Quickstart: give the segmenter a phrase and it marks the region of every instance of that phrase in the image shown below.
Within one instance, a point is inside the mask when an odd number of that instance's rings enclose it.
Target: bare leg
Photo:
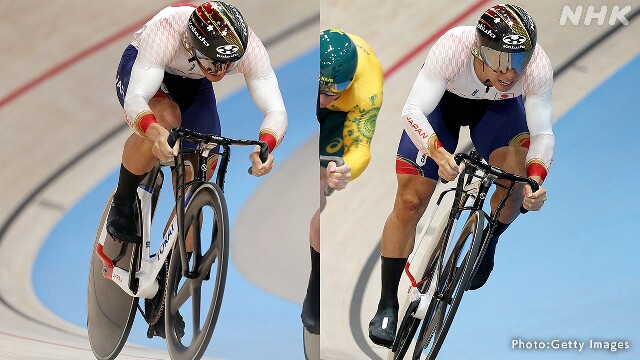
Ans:
[[[307,291],[303,304],[303,309],[301,315],[302,321],[305,327],[310,333],[319,334],[320,328],[320,215],[326,205],[326,197],[323,192],[327,185],[327,181],[326,168],[320,166],[320,205],[311,220],[310,225],[310,234],[309,238],[311,255],[311,260],[312,266],[308,284]]]
[[[152,153],[152,143],[147,139],[134,133],[127,140],[123,151],[122,160],[124,167],[134,174],[140,175],[149,171],[154,167],[158,160]],[[149,105],[156,118],[158,123],[168,130],[181,124],[181,116],[179,108],[177,104],[171,100],[166,98],[153,98],[149,101]]]
[[[381,255],[381,293],[377,311],[369,326],[369,335],[373,342],[382,346],[391,347],[394,339],[397,325],[399,304],[397,294],[399,281],[408,257],[412,250],[415,242],[416,225],[423,214],[436,187],[436,180],[413,175],[397,175],[398,187],[394,207],[385,224],[382,236]]]
[[[423,214],[434,191],[437,184],[435,180],[419,176],[418,175],[397,175],[398,187],[393,210],[386,220],[382,236],[381,254],[386,257],[393,258],[407,258],[412,251],[415,240],[416,227],[419,220]]]
[[[132,134],[127,140],[123,149],[122,160],[117,188],[114,194],[112,204],[106,226],[108,233],[113,237],[120,240],[135,243],[141,242],[141,236],[137,222],[136,207],[136,190],[146,173],[150,171],[157,162],[157,158],[153,154],[151,141],[137,134]],[[151,99],[149,104],[157,119],[159,124],[167,128],[180,124],[180,114],[177,104],[168,99],[157,99]]]
[[[320,215],[326,205],[327,200],[324,194],[324,190],[327,185],[327,179],[326,168],[320,166],[320,205],[318,209],[313,216],[310,225],[310,246],[319,253],[320,251]]]
[[[495,226],[492,236],[488,241],[487,249],[484,255],[476,273],[469,286],[469,290],[475,290],[483,286],[487,281],[494,267],[494,260],[496,247],[500,236],[517,217],[523,200],[523,185],[516,184],[510,197],[508,198]],[[493,151],[489,159],[489,163],[511,173],[522,176],[525,176],[525,160],[527,149],[518,147],[503,147]],[[497,187],[491,199],[492,212],[495,212],[499,203],[507,193],[506,189]],[[495,182],[507,185],[509,181],[501,181],[499,180]]]
[[[489,160],[490,164],[498,167],[508,172],[521,176],[526,176],[525,163],[525,159],[527,152],[527,148],[516,147],[510,146],[497,149],[491,153]],[[520,184],[516,184],[511,196],[507,201],[499,219],[501,223],[509,224],[515,220],[519,214],[519,210],[523,200],[523,189],[524,185]],[[497,187],[491,199],[491,208],[495,211],[499,202],[506,194],[506,190],[499,187]],[[508,183],[503,181],[504,184]]]

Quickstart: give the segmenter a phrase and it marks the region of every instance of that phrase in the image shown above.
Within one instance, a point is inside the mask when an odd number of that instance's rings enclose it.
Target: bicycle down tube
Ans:
[[[96,249],[96,253],[104,265],[102,273],[105,278],[112,280],[130,296],[146,298],[153,298],[160,287],[155,276],[161,269],[169,253],[168,249],[172,249],[177,239],[183,266],[183,277],[192,278],[197,275],[194,269],[198,269],[200,258],[193,259],[193,271],[187,268],[188,264],[184,230],[183,225],[184,211],[188,198],[186,189],[191,185],[198,182],[205,182],[207,169],[206,164],[211,152],[216,146],[220,145],[224,151],[216,153],[222,158],[219,163],[216,184],[223,190],[225,176],[230,156],[230,145],[260,145],[260,161],[265,162],[268,156],[268,147],[264,142],[257,140],[242,140],[226,138],[214,135],[201,134],[182,128],[176,128],[171,131],[168,141],[171,148],[178,139],[192,140],[199,143],[198,149],[194,152],[198,154],[198,166],[191,181],[185,183],[185,165],[184,154],[181,143],[180,150],[174,160],[176,165],[176,183],[175,190],[176,212],[163,234],[162,241],[156,253],[150,254],[151,226],[143,226],[143,241],[142,256],[138,273],[134,274],[116,265],[122,254],[112,260],[105,254],[103,248],[106,237],[105,222]],[[138,187],[142,224],[150,224],[152,212],[150,206],[153,189]],[[142,283],[136,283],[132,280],[142,280]],[[123,251],[127,245],[123,243]]]
[[[138,285],[138,291],[134,291],[130,286],[130,279],[132,274],[128,271],[119,267],[104,253],[103,248],[106,237],[106,231],[103,229],[96,252],[102,261],[104,266],[103,271],[103,276],[108,279],[113,280],[124,291],[131,296],[146,298],[153,298],[159,289],[159,285],[155,276],[139,276],[138,279],[144,281]],[[162,267],[167,256],[177,237],[177,233],[175,230],[177,226],[177,218],[173,216],[170,224],[163,236],[162,242],[155,256],[151,256],[149,241],[144,241],[142,252],[142,259],[139,271],[140,274],[157,274]],[[140,198],[141,212],[147,225],[151,220],[150,199],[152,195],[152,189],[148,189],[138,188],[138,195]],[[150,239],[150,227],[146,226],[143,229],[143,239]]]

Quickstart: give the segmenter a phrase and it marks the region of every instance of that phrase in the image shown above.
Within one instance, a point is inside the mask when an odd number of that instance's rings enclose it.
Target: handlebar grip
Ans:
[[[327,186],[324,191],[325,196],[331,196],[335,190],[336,189],[330,188],[332,187]]]
[[[533,192],[534,192],[538,191],[540,187],[538,183],[535,180],[531,179],[527,179],[529,180],[528,183],[530,186]],[[520,211],[521,214],[525,214],[530,210],[525,209],[521,204]]]
[[[460,165],[464,158],[465,154],[461,153],[458,153],[454,155],[454,160],[458,166],[459,165]]]
[[[331,162],[335,162],[337,167],[343,166],[345,163],[343,158],[342,157],[334,156],[320,156],[320,160],[325,161]],[[325,196],[331,196],[335,189],[331,188],[332,187],[327,186],[324,191]]]
[[[331,162],[335,162],[337,167],[343,166],[345,163],[343,158],[335,156],[320,156],[321,160]]]
[[[261,141],[259,141],[260,150],[259,155],[259,157],[262,163],[265,163],[268,159],[269,154],[269,150],[268,146],[265,142]],[[252,167],[248,167],[248,174],[253,175],[252,171]]]
[[[260,144],[260,152],[259,157],[263,164],[264,163],[268,160],[269,153],[269,150],[268,145],[264,142],[261,141]]]
[[[167,139],[167,144],[168,142],[169,147],[173,148],[174,147],[179,135],[178,134],[175,130],[174,128],[173,130],[171,130]]]
[[[454,155],[454,160],[458,166],[461,164],[464,159],[464,155],[466,155],[462,153],[458,153]],[[445,179],[441,178],[440,177],[440,181],[444,184],[447,184],[449,181]]]

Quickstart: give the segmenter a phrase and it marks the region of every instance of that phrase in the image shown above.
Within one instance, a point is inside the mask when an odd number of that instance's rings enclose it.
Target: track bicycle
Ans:
[[[179,140],[179,151],[171,163],[158,164],[149,173],[137,189],[137,206],[142,244],[133,244],[114,240],[105,229],[113,195],[108,199],[99,224],[93,250],[89,275],[87,317],[89,339],[94,355],[99,359],[115,359],[126,342],[138,309],[150,327],[164,320],[164,333],[170,358],[179,360],[200,359],[209,344],[218,318],[225,286],[229,246],[229,219],[223,188],[232,145],[260,145],[260,161],[265,162],[268,156],[268,146],[262,141],[233,139],[194,132],[184,128],[176,128],[171,131],[168,141],[171,147]],[[175,207],[163,232],[157,252],[151,254],[151,227],[164,177],[161,167],[173,164],[175,200]],[[207,182],[206,177],[208,159],[216,155],[220,156],[215,182]],[[185,149],[184,140],[196,145],[195,149]],[[139,299],[144,299],[144,310],[139,303]],[[187,168],[191,180],[187,181]]]
[[[405,302],[403,316],[387,359],[404,359],[420,326],[411,360],[419,359],[426,354],[426,359],[431,360],[435,359],[445,339],[461,300],[482,259],[498,218],[516,183],[528,183],[534,192],[540,187],[534,180],[509,173],[487,164],[474,149],[469,154],[461,153],[455,155],[456,164],[465,161],[465,169],[458,179],[456,187],[443,191],[438,198],[429,220],[420,235],[419,248],[439,206],[447,194],[453,192],[454,196],[452,205],[448,215],[443,218],[433,233],[431,245],[434,250],[424,252],[426,257],[421,260],[413,274],[420,274],[419,278],[415,278],[410,271],[412,259],[405,265],[405,271],[411,282]],[[506,189],[506,193],[493,213],[489,215],[483,209],[484,202],[493,184]],[[457,222],[464,213],[466,220],[458,232]],[[494,181],[506,179],[506,185]],[[455,233],[459,233],[456,241],[452,242]],[[488,225],[483,232],[485,220]],[[528,212],[521,207],[521,213]]]

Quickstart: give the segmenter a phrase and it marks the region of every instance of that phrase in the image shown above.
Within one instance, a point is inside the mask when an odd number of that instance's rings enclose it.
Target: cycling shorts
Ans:
[[[453,153],[457,146],[461,126],[469,126],[473,144],[481,156],[487,161],[492,152],[500,147],[511,146],[528,147],[530,138],[526,121],[524,105],[521,96],[503,100],[480,100],[464,98],[445,90],[444,95],[434,110],[427,118],[442,145],[448,152]],[[396,174],[411,174],[438,180],[438,165],[429,157],[418,150],[404,130],[398,148],[396,160]]]
[[[182,119],[181,126],[190,130],[206,134],[220,135],[221,131],[215,96],[211,82],[207,78],[195,79],[186,78],[165,72],[162,85],[154,97],[163,97],[171,99],[179,106]],[[124,52],[117,71],[117,83],[121,82],[122,91],[116,87],[116,92],[120,103],[124,108],[124,100],[128,86],[133,65],[139,52],[133,45],[129,45]],[[183,145],[187,148],[195,148],[193,143],[185,141]]]

